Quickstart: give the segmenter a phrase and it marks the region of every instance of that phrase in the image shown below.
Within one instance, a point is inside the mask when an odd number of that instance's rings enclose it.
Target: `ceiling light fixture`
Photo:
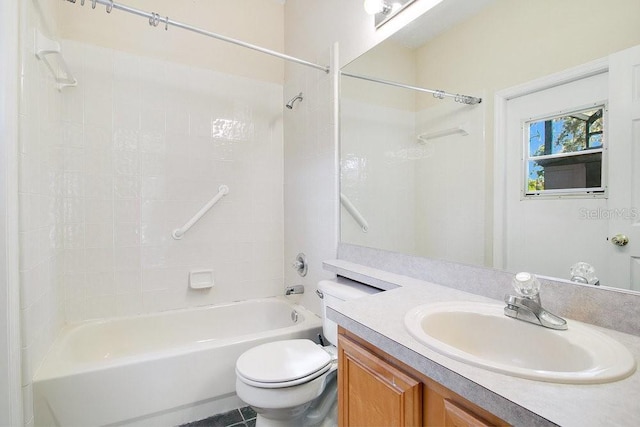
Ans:
[[[379,13],[386,14],[390,13],[393,7],[383,0],[364,0],[364,8],[367,14],[374,15]]]
[[[416,0],[396,0],[392,2],[384,0],[364,0],[364,8],[367,13],[375,16],[375,27],[378,28],[385,23],[402,10],[415,1]]]

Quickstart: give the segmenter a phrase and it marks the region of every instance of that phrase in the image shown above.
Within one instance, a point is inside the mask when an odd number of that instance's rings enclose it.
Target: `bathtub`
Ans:
[[[241,353],[258,344],[276,340],[295,338],[316,338],[321,329],[321,319],[301,306],[290,304],[283,296],[232,303],[223,305],[123,318],[85,322],[66,328],[53,345],[40,368],[36,372],[33,383],[35,420],[36,426],[85,426],[108,425],[170,426],[208,417],[243,405],[235,394],[235,361]]]

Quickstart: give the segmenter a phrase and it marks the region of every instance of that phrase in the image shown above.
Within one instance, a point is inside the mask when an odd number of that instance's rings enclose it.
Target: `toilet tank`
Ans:
[[[318,283],[318,290],[323,294],[322,305],[323,333],[326,339],[332,344],[337,346],[337,324],[333,321],[327,318],[326,313],[327,307],[331,307],[342,301],[352,300],[380,292],[382,291],[376,288],[342,278],[330,280],[323,280]]]

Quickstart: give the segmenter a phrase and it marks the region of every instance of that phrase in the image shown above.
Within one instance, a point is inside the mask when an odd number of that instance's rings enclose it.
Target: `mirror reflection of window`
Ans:
[[[585,195],[604,194],[603,172],[604,132],[604,105],[598,106],[526,122],[524,126],[527,158],[525,162],[526,169],[525,196],[558,195]]]

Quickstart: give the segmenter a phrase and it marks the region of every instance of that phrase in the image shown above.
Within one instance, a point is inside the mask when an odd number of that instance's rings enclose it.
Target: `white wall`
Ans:
[[[417,72],[415,51],[393,41],[389,40],[370,49],[366,55],[362,55],[342,68],[345,72],[401,82],[414,85],[418,76]],[[345,76],[341,78],[341,98],[352,99],[395,109],[415,112],[418,93],[414,91]]]
[[[342,206],[340,227],[341,241],[400,252],[415,253],[415,172],[416,160],[421,156],[422,147],[416,143],[416,92],[349,77],[342,77],[340,91],[340,144],[341,190],[365,217],[369,224],[369,229],[365,234],[348,212]],[[374,76],[383,79],[398,80],[411,84],[416,80],[415,56],[412,50],[392,42],[387,42],[376,46],[342,69],[350,73]]]
[[[129,3],[134,7],[166,14],[175,19],[277,50],[282,50],[284,21],[286,21],[286,52],[325,64],[329,63],[329,49],[334,41],[340,41],[346,46],[341,50],[343,62],[352,59],[392,33],[437,1],[422,0],[378,31],[373,30],[373,17],[364,14],[361,1],[319,3],[307,1],[289,2],[284,9],[280,2],[267,2],[255,0],[231,5],[226,2],[193,2],[189,8],[180,8],[169,2],[162,3],[140,0]],[[306,242],[313,242],[307,251],[318,256],[312,257],[317,275],[311,275],[304,281],[315,286],[316,278],[327,276],[321,269],[321,260],[335,256],[337,224],[332,213],[336,208],[335,173],[336,161],[331,114],[330,86],[329,75],[293,65],[286,72],[285,99],[303,89],[309,94],[316,93],[318,101],[308,112],[302,128],[287,131],[288,135],[295,135],[285,149],[285,158],[290,159],[293,152],[301,157],[294,167],[290,161],[285,168],[287,195],[292,197],[285,205],[296,206],[287,217],[286,239],[294,235]],[[283,62],[216,41],[203,41],[202,36],[189,35],[172,28],[165,34],[162,28],[151,29],[144,20],[115,11],[110,16],[98,9],[93,11],[88,7],[81,8],[78,3],[60,2],[54,9],[58,19],[54,25],[63,37],[86,40],[101,46],[151,55],[157,58],[179,60],[185,63],[215,68],[222,71],[268,81],[278,81],[278,66],[283,67]],[[285,249],[286,283],[291,284],[297,280],[288,266],[297,252],[306,250],[299,244],[287,244]],[[289,219],[294,217],[299,222],[310,223],[320,220],[321,228],[314,226],[300,233]],[[309,185],[298,192],[287,191],[290,185],[299,188],[294,182],[308,181]],[[320,206],[321,211],[313,210],[311,219],[301,219],[300,212]],[[300,140],[313,145],[311,155]],[[310,105],[312,97],[308,97],[303,105]],[[309,298],[309,304],[317,306],[315,299]],[[301,193],[313,196],[311,200]],[[185,50],[184,45],[194,48]],[[319,203],[329,200],[331,204]]]
[[[202,68],[212,69],[220,72],[259,80],[282,83],[284,64],[282,60],[224,42],[170,26],[167,32],[161,23],[155,28],[150,26],[147,19],[117,10],[107,15],[104,6],[98,6],[93,11],[88,0],[83,8],[78,1],[74,4],[64,0],[32,0],[40,3],[41,7],[56,18],[52,25],[60,38],[77,40],[94,45]],[[177,2],[173,0],[126,0],[123,4],[148,12],[156,12],[173,20],[229,37],[278,51],[284,51],[284,23],[283,2],[278,0],[193,0]]]
[[[105,13],[103,6],[92,11],[88,1],[83,9],[79,3],[23,0],[24,18],[21,28],[24,73],[20,107],[20,267],[24,417],[27,425],[33,424],[31,378],[63,323],[101,317],[132,314],[283,294],[283,212],[282,61],[176,29],[150,28],[143,18],[132,18],[121,12]],[[232,36],[282,51],[283,37],[283,7],[280,2],[247,1],[243,2],[190,2],[189,9],[172,2],[131,1],[132,6],[166,12],[174,18],[211,29],[211,21]],[[45,66],[35,58],[32,39],[35,27],[59,40],[62,33],[71,39],[62,42],[65,58],[80,84],[58,93]],[[231,192],[180,241],[172,240],[170,232],[183,224],[217,192],[220,184],[228,185]],[[188,289],[188,272],[194,269],[214,269],[215,287],[208,292]]]
[[[0,145],[0,366],[0,425],[22,425],[23,416],[22,412],[20,366],[20,310],[18,278],[17,211],[16,193],[17,181],[18,113],[19,49],[15,41],[19,34],[19,4],[15,2],[1,2],[0,7],[0,61],[3,65],[0,87],[0,134],[2,138]]]
[[[369,222],[369,231],[364,233],[346,211],[342,209],[341,240],[349,243],[436,258],[442,258],[472,264],[484,264],[484,207],[485,198],[484,167],[484,105],[465,106],[446,100],[416,112],[417,101],[432,96],[413,91],[345,77],[341,88],[341,191],[348,196]],[[392,41],[387,41],[371,49],[344,68],[347,71],[415,85],[418,74],[415,51]],[[461,126],[467,130],[467,135],[448,135],[422,142],[418,140],[417,135],[442,131]]]
[[[560,2],[552,0],[529,1],[525,0],[496,0],[478,14],[464,21],[430,41],[416,51],[419,74],[418,83],[426,87],[443,87],[456,92],[473,94],[487,91],[485,101],[492,104],[494,91],[505,88],[607,56],[608,54],[640,43],[640,30],[637,24],[637,18],[640,14],[640,2],[633,0],[618,0],[614,3],[591,0],[565,0]],[[434,104],[434,100],[426,96],[421,102],[421,107]],[[487,119],[492,121],[492,115]]]
[[[416,253],[416,216],[414,216],[416,201],[416,167],[423,152],[415,137],[416,112],[387,107],[349,99],[342,97],[341,102],[341,191],[353,204],[367,221],[369,230],[365,233],[343,206],[341,210],[341,240],[349,243],[407,253]]]
[[[320,302],[314,293],[318,280],[332,276],[322,269],[322,261],[336,257],[336,250],[339,239],[338,196],[339,157],[336,129],[337,117],[333,118],[334,99],[330,76],[289,64],[285,68],[285,99],[302,90],[312,95],[310,104],[300,104],[300,112],[285,115],[285,280],[287,284],[303,283],[307,290],[300,300],[304,305],[320,314]],[[423,0],[417,2],[376,32],[373,23],[373,16],[367,15],[360,0],[327,0],[320,2],[308,0],[287,1],[285,8],[285,49],[288,54],[323,64],[330,64],[330,48],[335,41],[339,43],[339,64],[345,64],[367,51],[439,1]],[[310,265],[309,275],[301,279],[289,266],[298,252],[306,252]]]
[[[32,393],[32,377],[63,324],[62,302],[62,214],[63,158],[60,143],[61,139],[60,112],[62,105],[61,95],[56,89],[53,78],[44,64],[36,59],[33,40],[36,29],[42,30],[45,25],[32,1],[23,1],[22,6],[21,40],[22,66],[20,103],[19,170],[19,186],[20,290],[22,353],[22,373],[24,420],[26,425],[33,424]]]
[[[24,205],[25,216],[35,212],[61,223],[56,229],[56,245],[64,259],[57,271],[63,292],[60,298],[66,321],[146,312],[282,293],[282,204],[282,60],[177,28],[150,27],[147,20],[116,10],[107,15],[104,6],[77,3],[27,0],[45,19],[40,25],[44,31],[69,40],[63,43],[63,54],[79,81],[78,87],[65,89],[60,96],[59,115],[59,141],[43,146],[56,148],[56,160],[60,162],[57,189],[60,197],[55,206]],[[168,1],[133,0],[125,4],[146,11],[155,11],[176,20],[275,50],[284,50],[283,2],[254,0],[235,2],[193,0],[187,7]],[[183,224],[217,192],[220,184],[227,184],[232,191],[180,241],[173,240],[169,233]],[[214,290],[197,292],[187,289],[188,272],[194,269],[213,269],[217,286]],[[41,91],[28,84],[25,91],[32,104],[38,103]],[[245,268],[247,260],[255,260],[253,269]],[[24,168],[40,174],[38,168]]]
[[[343,77],[341,81],[340,122],[341,141],[340,148],[341,190],[356,207],[368,222],[369,230],[365,233],[343,206],[341,210],[341,240],[349,243],[401,252],[415,253],[415,233],[416,219],[413,214],[415,203],[415,165],[423,150],[416,140],[416,92],[353,78]],[[412,84],[416,79],[415,56],[411,50],[395,43],[389,42],[374,47],[367,53],[343,68],[350,73],[372,75],[382,79],[399,80]]]
[[[485,182],[486,196],[484,200],[485,265],[493,266],[493,146],[494,130],[493,98],[496,91],[603,57],[611,53],[640,43],[640,28],[636,20],[640,13],[640,2],[633,0],[620,0],[613,3],[594,0],[567,0],[560,2],[549,0],[533,1],[521,0],[497,0],[479,13],[438,36],[417,50],[418,85],[461,93],[482,96],[485,113],[485,158],[484,177],[477,177]],[[419,101],[420,109],[435,105],[438,101],[430,97],[422,97]]]
[[[484,169],[485,165],[484,126],[485,103],[469,107],[446,100],[429,108],[421,109],[416,115],[416,134],[427,134],[463,127],[467,134],[456,133],[427,140],[420,143],[424,151],[424,156],[416,163],[415,186],[416,211],[405,214],[409,221],[415,217],[416,226],[415,231],[416,249],[415,254],[426,257],[450,260],[473,265],[485,265],[485,194]]]
[[[281,294],[283,289],[282,254],[283,250],[282,95],[281,85],[155,59],[67,40],[63,45],[70,67],[78,73],[79,85],[62,92],[63,149],[64,277],[66,320],[72,322],[85,319],[143,313]],[[231,191],[179,240],[171,238],[172,231],[181,226],[215,195],[224,183]],[[189,271],[202,269],[214,271],[215,287],[210,290],[193,290],[188,287]]]
[[[617,2],[616,7],[596,1],[535,2],[501,0],[491,4],[488,8],[434,39],[415,53],[417,70],[415,80],[416,85],[482,96],[484,104],[475,108],[483,121],[482,128],[473,138],[481,145],[473,146],[481,151],[472,157],[474,165],[462,166],[460,156],[453,156],[450,163],[438,163],[442,170],[476,171],[477,185],[483,187],[465,200],[465,184],[460,182],[453,183],[466,204],[476,203],[477,214],[468,222],[458,209],[454,217],[477,228],[474,237],[480,239],[485,236],[484,247],[465,255],[465,261],[492,265],[492,236],[493,112],[493,93],[497,90],[604,56],[609,52],[640,43],[640,32],[634,18],[640,14],[639,2],[631,0]],[[361,2],[342,2],[339,6],[325,1],[320,5],[301,1],[286,6],[287,20],[287,49],[293,54],[308,55],[324,43],[340,41],[342,63],[353,60],[397,29],[384,26],[377,32],[373,30],[367,16],[360,12]],[[418,109],[426,116],[440,114],[430,108],[443,103],[425,95],[417,98]],[[387,69],[378,66],[369,70],[363,69],[362,74],[387,73]],[[585,38],[586,27],[597,29],[595,38]],[[561,37],[552,36],[545,28],[561,29]],[[438,221],[452,214],[448,210],[439,212]],[[394,57],[389,56],[387,66],[397,62]],[[543,55],[532,60],[533,53],[543,51]],[[308,12],[317,21],[301,16]],[[449,249],[441,248],[446,252],[455,251],[453,244]],[[453,200],[447,199],[449,206],[454,206]],[[385,50],[381,45],[373,50]],[[475,123],[478,117],[474,116],[470,120]],[[331,11],[333,6],[341,13]],[[466,173],[464,180],[472,179]],[[426,253],[434,254],[432,248]],[[460,141],[471,142],[469,138]]]
[[[29,25],[24,29],[26,74],[22,106],[23,127],[21,173],[22,233],[26,263],[24,285],[60,282],[67,321],[172,308],[281,292],[282,280],[282,80],[282,61],[259,54],[201,36],[189,35],[179,29],[153,29],[143,20],[115,10],[110,16],[101,7],[91,10],[89,1],[83,9],[79,3],[28,1]],[[223,33],[273,48],[283,48],[283,7],[281,3],[249,1],[231,6],[223,2],[195,2],[185,9],[168,2],[133,1],[130,6],[170,13],[173,19],[190,19],[189,23],[210,28],[212,20]],[[36,26],[47,32],[90,41],[103,47],[70,41],[63,43],[63,54],[80,83],[58,94],[43,66],[34,58],[31,38]],[[230,186],[232,192],[179,243],[168,237],[171,230],[182,224],[217,192],[221,182]],[[216,269],[217,291],[194,293],[186,290],[186,273],[196,267]],[[153,55],[223,70],[216,71],[149,57]],[[25,294],[55,301],[52,292],[37,289]],[[245,267],[248,258],[259,259],[252,274]],[[47,269],[40,260],[63,255],[64,263],[56,258]],[[39,317],[42,326],[52,327],[44,316]]]
[[[337,234],[336,223],[337,178],[334,145],[334,120],[332,113],[331,76],[323,72],[287,63],[284,92],[286,100],[303,91],[304,101],[295,104],[294,109],[284,111],[284,132],[285,136],[284,159],[284,252],[285,282],[286,286],[303,284],[307,292],[296,298],[306,307],[319,314],[321,305],[315,291],[318,280],[332,276],[322,269],[322,260],[335,258]],[[299,252],[306,254],[310,269],[305,277],[300,277],[291,266]],[[327,64],[331,57],[328,49],[314,59]]]

